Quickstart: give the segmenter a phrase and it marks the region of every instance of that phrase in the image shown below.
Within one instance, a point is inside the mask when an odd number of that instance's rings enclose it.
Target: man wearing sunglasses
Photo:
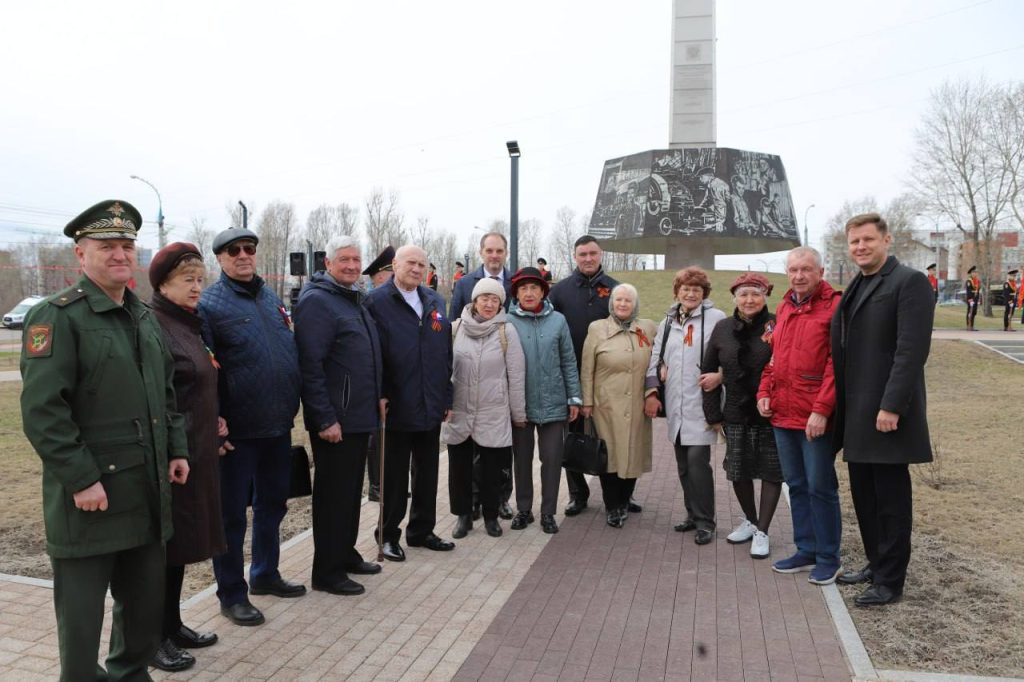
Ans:
[[[233,447],[221,460],[221,504],[228,551],[213,560],[222,614],[237,625],[252,626],[264,623],[264,614],[249,601],[248,594],[295,598],[306,593],[305,586],[285,581],[278,570],[280,548],[279,527],[286,512],[290,478],[290,435],[299,404],[301,374],[289,316],[282,302],[256,273],[258,235],[246,229],[230,228],[216,235],[212,247],[222,271],[220,278],[203,292],[199,306],[204,338],[220,367],[219,386],[220,414],[227,422]],[[244,575],[243,545],[247,527],[246,509],[251,500],[253,509],[252,560],[248,585]]]

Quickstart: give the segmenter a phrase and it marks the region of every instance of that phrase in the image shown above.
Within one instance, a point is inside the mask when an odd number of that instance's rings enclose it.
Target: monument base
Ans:
[[[715,254],[719,245],[712,240],[702,239],[669,239],[666,244],[665,257],[665,270],[676,270],[691,266],[697,266],[709,271],[714,269],[715,263]]]

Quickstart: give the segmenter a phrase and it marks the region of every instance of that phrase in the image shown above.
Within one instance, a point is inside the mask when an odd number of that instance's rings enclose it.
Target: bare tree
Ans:
[[[230,225],[225,227],[243,227],[243,211],[238,201],[227,201],[225,205],[225,209],[229,217]],[[252,223],[257,211],[256,204],[243,200],[248,211],[249,222]]]
[[[399,207],[399,196],[396,190],[390,190],[386,193],[380,188],[374,188],[365,200],[365,206],[366,216],[364,222],[371,256],[376,256],[389,244],[397,248],[407,241],[407,234],[403,227],[404,217]]]
[[[260,215],[256,231],[259,237],[259,268],[263,277],[279,297],[284,299],[288,259],[288,254],[293,245],[297,230],[297,224],[294,205],[283,201],[274,201],[269,203]]]
[[[1014,168],[1003,162],[994,141],[1002,92],[982,79],[946,82],[931,94],[929,109],[916,133],[911,183],[915,191],[934,213],[948,218],[969,238],[983,284],[985,316],[993,316],[989,294],[993,274],[994,260],[993,256],[994,234],[997,223],[1010,207],[1014,184]]]
[[[541,222],[537,219],[527,219],[520,222],[518,231],[519,253],[520,260],[527,266],[535,266],[537,258],[543,256],[547,259],[547,257],[540,253],[541,249],[540,237],[542,226]]]
[[[343,203],[335,206],[322,204],[311,211],[306,222],[306,238],[313,246],[315,250],[322,250],[333,236],[340,235],[356,235],[358,228],[358,208]]]
[[[191,228],[187,237],[188,241],[196,246],[205,259],[211,258],[212,253],[212,241],[215,235],[213,230],[206,227],[206,219],[198,216],[191,217]]]
[[[9,250],[0,250],[0,313],[5,313],[16,305],[19,301],[25,297],[25,288],[22,273],[24,269],[16,252]]]
[[[1024,83],[1008,84],[997,96],[992,119],[993,131],[992,145],[1002,165],[1009,170],[1011,198],[1009,203],[1011,212],[1020,228],[1024,230],[1024,162]]]
[[[574,269],[573,253],[575,240],[584,233],[577,222],[576,213],[569,206],[562,206],[556,211],[554,227],[549,236],[548,247],[551,255],[548,259],[556,277],[562,278]]]

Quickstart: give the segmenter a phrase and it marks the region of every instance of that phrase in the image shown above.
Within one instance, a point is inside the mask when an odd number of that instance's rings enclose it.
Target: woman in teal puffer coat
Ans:
[[[515,300],[509,311],[509,320],[517,331],[526,359],[526,407],[527,423],[513,426],[513,450],[516,500],[518,511],[510,526],[513,530],[522,530],[532,521],[533,483],[532,479],[535,432],[541,464],[541,527],[545,533],[555,533],[559,530],[554,518],[561,476],[561,464],[565,425],[577,418],[582,400],[575,355],[567,322],[561,314],[555,311],[547,298],[549,286],[537,268],[527,267],[519,270],[512,279],[511,295]]]

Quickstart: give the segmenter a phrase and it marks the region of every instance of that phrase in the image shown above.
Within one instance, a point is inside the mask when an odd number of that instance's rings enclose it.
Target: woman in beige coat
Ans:
[[[612,290],[609,303],[610,317],[590,323],[581,356],[581,378],[585,418],[593,417],[598,435],[605,440],[608,450],[608,471],[600,476],[608,525],[621,529],[627,517],[627,508],[640,473],[651,472],[651,419],[644,414],[644,383],[657,327],[651,320],[638,319],[639,307],[638,293],[632,285],[620,284]]]
[[[524,425],[526,421],[525,376],[525,358],[516,329],[507,320],[504,308],[505,290],[495,279],[484,278],[477,283],[472,292],[472,301],[464,307],[460,317],[453,325],[453,405],[449,419],[442,424],[441,441],[448,445],[450,509],[459,517],[452,537],[462,539],[472,528],[473,457],[478,454],[481,467],[480,499],[487,533],[494,538],[503,534],[497,519],[500,499],[501,469],[511,469],[512,449],[512,424]]]

